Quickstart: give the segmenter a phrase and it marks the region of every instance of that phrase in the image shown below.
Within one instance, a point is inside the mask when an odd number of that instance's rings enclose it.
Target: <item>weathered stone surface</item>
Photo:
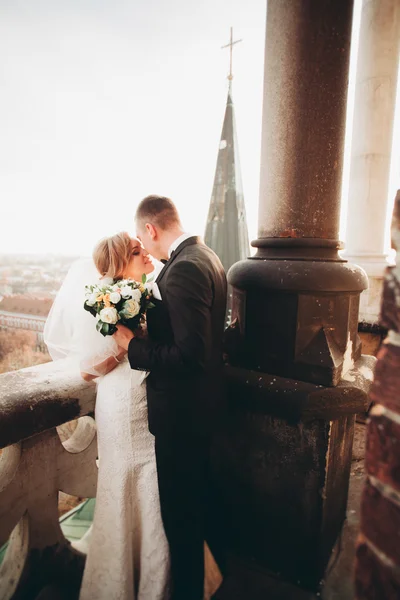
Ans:
[[[236,262],[227,275],[233,290],[232,321],[237,323],[238,339],[231,365],[240,368],[233,373],[229,388],[230,410],[213,459],[229,523],[226,550],[262,570],[266,577],[272,573],[308,590],[316,591],[345,516],[355,415],[368,407],[367,391],[372,378],[372,365],[361,359],[361,343],[357,332],[359,295],[367,286],[366,274],[357,266],[346,264],[338,252],[341,246],[338,237],[346,107],[353,1],[285,2],[281,0],[268,0],[259,221],[259,238],[253,243],[258,252],[246,261]]]
[[[274,0],[268,2],[265,62],[264,99],[259,218],[259,238],[314,238],[335,240],[338,232],[345,129],[345,120],[348,78],[353,3],[348,1],[288,2]]]
[[[328,387],[251,370],[236,367],[226,366],[226,375],[231,398],[233,402],[245,405],[255,413],[268,414],[275,417],[287,419],[292,422],[322,419],[332,420],[366,410],[369,404],[368,394],[376,361],[374,357],[368,356],[362,356],[336,387]]]
[[[96,495],[97,472],[96,462],[97,452],[96,430],[93,419],[86,416],[74,426],[64,427],[60,437],[55,427],[94,410],[95,386],[82,380],[76,367],[67,361],[59,361],[0,376],[0,447],[4,448],[0,458],[0,546],[9,541],[7,552],[0,569],[0,597],[6,599],[24,600],[35,597],[44,586],[52,581],[57,581],[61,588],[72,585],[77,595],[85,557],[74,551],[64,537],[59,524],[58,499],[60,491],[81,497],[92,497]]]
[[[234,383],[230,393],[232,404],[224,432],[218,437],[213,458],[214,469],[224,503],[228,534],[225,542],[231,552],[259,565],[264,565],[285,579],[310,589],[317,589],[338,532],[345,517],[355,415],[344,414],[333,421],[322,419],[316,406],[317,417],[299,421],[294,412],[291,419],[268,415],[270,395],[276,396],[275,404],[286,402],[286,388],[271,377],[268,388],[275,391],[265,392],[264,406],[261,402],[263,390],[258,390],[257,407],[252,398],[250,385]]]
[[[39,591],[42,586],[52,580],[75,580],[75,584],[79,585],[83,567],[83,556],[76,553],[65,539],[59,525],[58,502],[59,491],[68,492],[80,497],[92,497],[96,495],[97,472],[96,462],[97,452],[97,441],[95,437],[78,453],[68,452],[64,447],[55,428],[23,440],[20,444],[20,457],[11,479],[7,478],[6,484],[0,493],[0,546],[4,544],[12,534],[4,561],[0,568],[0,598],[25,599],[27,590]],[[8,453],[3,455],[7,459]]]
[[[357,332],[358,312],[358,293],[368,285],[365,274],[356,267],[336,262],[289,260],[265,257],[260,255],[235,264],[228,273],[228,281],[233,287],[232,320],[237,319],[242,336],[236,364],[250,369],[327,386],[336,386],[361,355],[361,343]]]
[[[86,383],[80,376],[77,366],[66,361],[61,360],[0,375],[0,448],[4,447],[91,412],[94,410],[95,394],[95,385]]]

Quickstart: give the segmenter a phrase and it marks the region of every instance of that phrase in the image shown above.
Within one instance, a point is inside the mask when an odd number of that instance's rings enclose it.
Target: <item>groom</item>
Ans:
[[[220,260],[200,239],[184,232],[176,207],[170,199],[160,196],[148,196],[139,204],[136,215],[137,234],[147,251],[158,259],[167,261],[156,281],[158,288],[154,295],[155,308],[148,311],[147,320],[149,338],[136,338],[127,328],[120,326],[114,336],[119,345],[127,349],[132,369],[148,370],[147,387],[149,429],[154,434],[161,508],[165,530],[170,546],[173,589],[173,600],[202,600],[204,587],[204,558],[205,522],[209,473],[210,438],[218,423],[223,407],[222,358],[222,342],[226,304],[226,276]]]

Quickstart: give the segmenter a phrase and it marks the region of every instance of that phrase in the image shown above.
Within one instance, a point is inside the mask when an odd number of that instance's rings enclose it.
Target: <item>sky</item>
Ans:
[[[229,42],[230,26],[234,27],[234,37],[244,40],[235,46],[233,88],[245,198],[247,205],[250,239],[256,238],[260,158],[263,67],[266,5],[265,0],[253,0],[244,6],[242,0],[203,0],[195,3],[182,0],[0,0],[0,252],[89,254],[98,239],[124,229],[134,234],[133,218],[138,201],[150,193],[167,195],[175,201],[187,230],[203,236],[211,193],[228,88],[229,52],[220,47]]]
[[[266,0],[204,0],[197,2],[180,0],[0,0],[0,253],[54,253],[89,255],[99,238],[124,230],[134,235],[133,218],[137,204],[144,196],[153,193],[169,196],[176,202],[186,231],[203,236],[211,193],[228,88],[229,52],[220,48],[229,41],[230,27],[234,28],[234,38],[244,40],[234,48],[233,89],[242,176],[250,240],[257,238]],[[348,125],[352,118],[360,9],[360,0],[355,0],[354,36],[349,84]],[[342,234],[346,214],[351,126],[348,126],[343,182],[342,213]],[[390,190],[400,184],[398,168]]]

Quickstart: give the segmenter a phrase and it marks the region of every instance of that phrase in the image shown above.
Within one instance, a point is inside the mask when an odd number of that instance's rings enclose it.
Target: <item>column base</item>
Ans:
[[[365,410],[368,403],[368,391],[375,359],[363,356],[337,387],[331,388],[283,378],[275,375],[231,367],[226,368],[229,404],[225,425],[216,437],[213,450],[213,470],[223,509],[225,534],[219,539],[220,553],[227,558],[226,585],[241,574],[228,566],[232,558],[257,570],[261,581],[273,574],[283,589],[300,589],[291,596],[257,595],[231,596],[237,598],[313,598],[305,594],[318,593],[333,548],[345,518],[351,462],[355,415]],[[216,596],[223,600],[229,596]]]
[[[232,364],[281,376],[329,386],[336,386],[340,380],[361,354],[361,345],[357,332],[360,292],[367,287],[367,278],[364,272],[356,266],[326,256],[326,248],[321,260],[316,250],[312,248],[317,257],[305,260],[289,258],[292,250],[297,250],[299,254],[305,254],[309,246],[297,248],[287,247],[277,249],[287,258],[270,258],[276,250],[276,241],[272,248],[263,249],[264,253],[235,264],[228,273],[228,280],[233,289],[232,310],[232,321],[237,323],[241,336],[235,356],[230,356]]]

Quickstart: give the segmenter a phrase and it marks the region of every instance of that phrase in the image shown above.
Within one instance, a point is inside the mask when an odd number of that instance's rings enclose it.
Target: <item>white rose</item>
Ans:
[[[127,298],[131,297],[131,295],[132,289],[128,286],[124,286],[126,287],[122,287],[121,291],[121,295],[123,298]]]
[[[123,318],[130,319],[134,317],[138,314],[140,310],[140,306],[138,302],[134,299],[129,299],[131,300],[126,300],[121,311],[119,313]]]
[[[131,291],[131,295],[134,300],[136,300],[136,302],[140,302],[142,295],[142,294],[139,289],[134,289]]]
[[[111,293],[110,294],[110,298],[109,298],[111,303],[116,304],[121,300],[121,294],[115,291]]]
[[[118,319],[118,314],[116,309],[111,307],[109,308],[105,308],[100,311],[100,320],[104,322],[105,323],[113,324],[117,323]]]
[[[98,294],[96,293],[91,293],[88,298],[87,297],[86,304],[89,306],[94,306],[95,302],[96,304],[96,299]]]

